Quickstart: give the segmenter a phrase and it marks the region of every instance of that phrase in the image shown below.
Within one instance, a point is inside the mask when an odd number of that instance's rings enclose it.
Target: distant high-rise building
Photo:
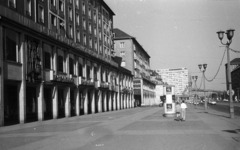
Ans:
[[[175,94],[177,95],[181,95],[188,91],[187,90],[189,80],[188,69],[186,68],[174,68],[170,69],[159,69],[155,70],[161,77],[163,81],[164,82],[166,82],[170,85],[174,85],[175,87]]]

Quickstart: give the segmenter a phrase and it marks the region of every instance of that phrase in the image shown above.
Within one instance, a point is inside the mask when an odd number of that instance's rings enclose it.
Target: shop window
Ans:
[[[20,62],[20,51],[19,38],[19,34],[16,32],[12,30],[6,29],[5,32],[5,54],[6,60],[17,62]]]

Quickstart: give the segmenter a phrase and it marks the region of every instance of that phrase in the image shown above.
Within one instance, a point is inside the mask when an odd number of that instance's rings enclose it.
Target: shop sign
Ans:
[[[55,75],[53,81],[59,82],[70,83],[74,83],[74,79],[69,77],[65,75]]]

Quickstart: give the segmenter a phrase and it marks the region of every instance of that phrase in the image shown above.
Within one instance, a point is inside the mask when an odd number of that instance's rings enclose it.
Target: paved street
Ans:
[[[75,117],[31,123],[0,128],[0,149],[3,150],[9,149],[20,150],[31,150],[35,149],[48,150],[52,149],[65,150],[67,149],[74,150],[155,150],[231,150],[240,149],[240,118],[230,119],[227,117],[230,115],[211,110],[206,114],[201,106],[196,109],[190,106],[187,112],[187,121],[183,122],[174,121],[174,118],[167,118],[163,117],[163,107],[143,107],[124,110]]]

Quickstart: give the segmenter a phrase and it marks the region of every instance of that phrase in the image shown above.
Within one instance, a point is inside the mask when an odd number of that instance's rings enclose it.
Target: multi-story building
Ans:
[[[134,95],[135,103],[137,106],[141,106],[152,105],[155,99],[155,84],[150,78],[150,57],[148,53],[146,51],[135,38],[129,35],[123,31],[119,29],[115,28],[114,30],[113,28],[114,36],[114,49],[115,55],[116,55],[122,58],[121,66],[131,71],[134,76]]]
[[[161,77],[163,82],[166,82],[170,85],[174,85],[175,87],[175,94],[177,95],[181,95],[188,91],[188,86],[189,78],[188,69],[186,68],[173,68],[171,69],[159,69],[155,70]]]
[[[239,100],[240,100],[240,58],[236,58],[230,61],[231,80],[232,78],[232,89],[234,92],[233,99],[234,101]],[[226,89],[229,90],[229,84],[227,70],[227,64],[225,64],[226,80]]]
[[[103,0],[25,0],[23,1],[13,0],[0,1],[0,126],[5,125],[60,118],[107,111],[123,109],[133,107],[132,92],[119,89],[129,89],[133,88],[133,76],[112,59],[113,43],[113,19],[114,13]]]

